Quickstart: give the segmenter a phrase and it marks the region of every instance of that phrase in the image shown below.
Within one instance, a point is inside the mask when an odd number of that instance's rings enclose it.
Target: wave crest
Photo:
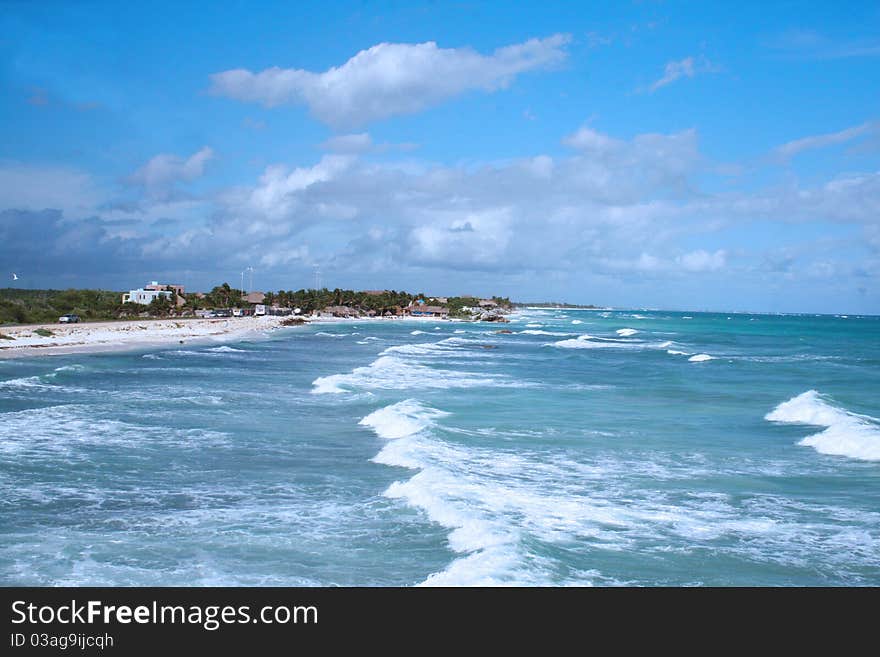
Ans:
[[[765,420],[785,424],[795,424],[825,427],[824,431],[806,436],[798,444],[812,447],[822,454],[841,456],[870,461],[880,461],[880,420],[870,416],[857,414],[832,404],[816,390],[809,390],[779,405],[765,416]]]

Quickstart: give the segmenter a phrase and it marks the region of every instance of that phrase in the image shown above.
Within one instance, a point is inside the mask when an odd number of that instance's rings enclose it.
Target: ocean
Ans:
[[[552,309],[522,311],[507,324],[412,321],[352,321],[291,328],[225,344],[188,344],[121,353],[0,360],[0,585],[334,585],[347,586],[474,585],[880,585],[880,317]]]

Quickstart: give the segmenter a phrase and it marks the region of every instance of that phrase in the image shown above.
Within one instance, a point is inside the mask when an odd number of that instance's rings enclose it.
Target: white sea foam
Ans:
[[[419,330],[414,330],[409,333],[412,335],[422,335],[426,334],[426,332]]]
[[[374,411],[360,422],[387,441],[373,460],[378,463],[415,470],[415,474],[389,485],[384,495],[424,512],[429,519],[449,530],[449,547],[459,555],[445,568],[426,577],[422,585],[524,585],[614,583],[600,573],[580,571],[560,576],[557,562],[535,543],[619,552],[640,548],[661,556],[670,551],[710,548],[716,540],[724,540],[727,549],[761,563],[796,564],[819,553],[838,568],[853,563],[872,568],[880,564],[878,539],[840,524],[854,521],[837,508],[793,508],[791,499],[756,496],[737,501],[727,493],[694,489],[686,484],[684,492],[671,494],[666,486],[655,487],[652,482],[688,481],[720,473],[713,463],[700,455],[640,452],[637,458],[592,455],[584,461],[574,460],[570,453],[532,453],[520,446],[507,449],[479,445],[506,431],[460,429],[446,425],[444,413],[411,398]],[[752,472],[749,465],[740,463],[731,473]],[[454,438],[461,433],[469,437],[463,444]]]
[[[0,414],[0,453],[26,455],[31,461],[62,457],[89,460],[88,453],[95,447],[129,448],[160,445],[176,449],[197,448],[209,443],[225,441],[225,435],[217,432],[195,429],[176,429],[137,424],[99,417],[92,406],[85,405],[60,405]]]
[[[676,350],[669,349],[668,351],[667,349],[667,353],[671,355],[680,355],[684,356],[691,355],[687,352]]]
[[[337,374],[317,378],[313,382],[312,393],[341,393],[359,390],[447,389],[481,387],[526,387],[532,384],[511,379],[503,375],[478,373],[461,370],[438,369],[408,362],[391,354],[380,357],[368,366],[357,368],[347,374]]]
[[[638,331],[634,329],[630,328],[625,328],[616,330],[617,335],[626,337],[634,335],[638,333]]]
[[[466,331],[462,329],[456,329],[454,332],[454,333],[459,334],[466,333]]]
[[[8,388],[12,389],[17,388],[31,388],[54,387],[48,385],[41,380],[39,376],[33,376],[29,377],[23,377],[0,381],[0,388]]]
[[[604,343],[591,342],[587,340],[582,340],[579,338],[571,339],[563,340],[551,343],[547,343],[543,346],[549,346],[558,348],[575,349],[580,349],[599,348],[605,346],[612,346],[612,345]]]
[[[231,347],[224,345],[216,347],[210,348],[206,351],[220,353],[247,353],[246,350],[239,349]]]
[[[544,345],[558,348],[575,349],[595,349],[599,348],[622,349],[664,349],[672,344],[671,342],[655,343],[646,342],[636,339],[614,338],[609,338],[594,336],[588,334],[584,334],[574,339],[563,340]]]
[[[314,334],[315,336],[328,337],[332,337],[336,338],[345,337],[347,334],[330,333],[330,332],[319,331]]]
[[[85,368],[85,366],[80,364],[73,364],[71,365],[61,366],[54,369],[54,372],[72,372],[83,371]]]
[[[413,356],[437,358],[473,358],[473,352],[466,348],[482,342],[471,338],[450,337],[436,342],[417,343],[392,346],[380,352],[380,356],[394,355],[399,356]]]
[[[583,322],[580,320],[575,319],[574,321],[573,319],[571,323],[574,325],[582,324]]]
[[[699,354],[696,354],[687,359],[690,362],[704,362],[714,360],[713,356],[703,353]]]
[[[535,330],[530,329],[521,331],[517,333],[531,335],[554,336],[568,336],[573,335],[572,333],[551,331],[539,330]]]
[[[433,425],[436,418],[448,415],[448,413],[427,406],[413,399],[408,399],[377,410],[362,419],[359,424],[373,429],[379,437],[388,440],[398,439],[415,434]]]
[[[45,379],[53,380],[57,375],[57,371],[42,375],[38,375],[27,377],[23,377],[0,381],[0,390],[19,391],[26,394],[28,391],[35,392],[39,390],[65,392],[78,392],[78,388],[65,386],[44,380]]]
[[[450,530],[449,543],[452,550],[464,555],[454,561],[443,571],[431,574],[422,585],[492,585],[518,583],[547,584],[548,580],[535,568],[525,568],[526,555],[519,544],[517,531],[507,523],[497,507],[492,509],[487,502],[503,503],[504,496],[496,497],[502,490],[474,474],[471,451],[444,441],[433,435],[438,419],[449,415],[411,398],[374,411],[359,423],[369,427],[388,442],[372,461],[382,464],[418,470],[409,480],[393,482],[384,493],[386,497],[403,501],[406,505],[423,510],[430,520]]]
[[[810,435],[801,440],[799,444],[812,447],[821,453],[872,461],[880,461],[880,420],[870,416],[857,414],[833,405],[816,390],[809,390],[779,405],[764,417],[768,420],[780,423],[810,425],[826,427],[824,431]]]
[[[536,323],[529,323],[525,325],[528,328],[542,328],[544,324]]]
[[[570,545],[574,542],[593,544],[606,550],[624,550],[649,537],[680,536],[693,543],[724,537],[771,540],[787,529],[774,519],[765,516],[741,518],[742,510],[728,503],[726,496],[703,498],[695,494],[691,499],[671,503],[661,494],[634,493],[630,487],[634,473],[652,480],[694,477],[693,464],[620,461],[579,463],[560,455],[556,457],[465,445],[447,441],[439,431],[449,431],[437,422],[443,416],[433,409],[410,399],[372,413],[361,422],[389,440],[373,461],[419,471],[408,480],[393,483],[384,494],[425,512],[429,519],[449,529],[449,546],[460,555],[445,570],[429,575],[422,585],[526,585],[560,583],[549,560],[530,550],[532,540]],[[594,573],[561,583],[587,584],[600,574]]]

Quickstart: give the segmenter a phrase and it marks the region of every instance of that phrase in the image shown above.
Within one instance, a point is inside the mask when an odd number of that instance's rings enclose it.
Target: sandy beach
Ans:
[[[250,334],[261,333],[281,328],[289,317],[273,316],[251,317],[214,319],[199,318],[147,319],[124,321],[85,322],[74,324],[37,324],[0,326],[0,359],[53,355],[106,352],[195,343],[233,341],[244,338]],[[308,316],[305,320],[309,323],[402,322],[433,323],[460,321],[426,317],[386,318],[353,317],[345,318]],[[53,335],[39,335],[41,329]]]
[[[41,324],[8,326],[0,327],[0,344],[0,358],[28,357],[42,355],[56,355],[85,352],[115,351],[153,346],[162,346],[199,341],[227,341],[241,338],[250,333],[266,331],[278,328],[286,318],[265,316],[216,319],[187,318],[183,319],[112,321],[69,324]],[[41,335],[36,331],[50,331],[52,335]]]

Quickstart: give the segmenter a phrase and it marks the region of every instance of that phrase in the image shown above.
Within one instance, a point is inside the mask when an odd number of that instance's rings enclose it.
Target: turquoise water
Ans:
[[[652,312],[551,310],[523,312],[507,325],[401,321],[359,321],[285,329],[247,341],[133,352],[0,361],[0,585],[483,585],[879,585],[880,577],[880,318]]]

